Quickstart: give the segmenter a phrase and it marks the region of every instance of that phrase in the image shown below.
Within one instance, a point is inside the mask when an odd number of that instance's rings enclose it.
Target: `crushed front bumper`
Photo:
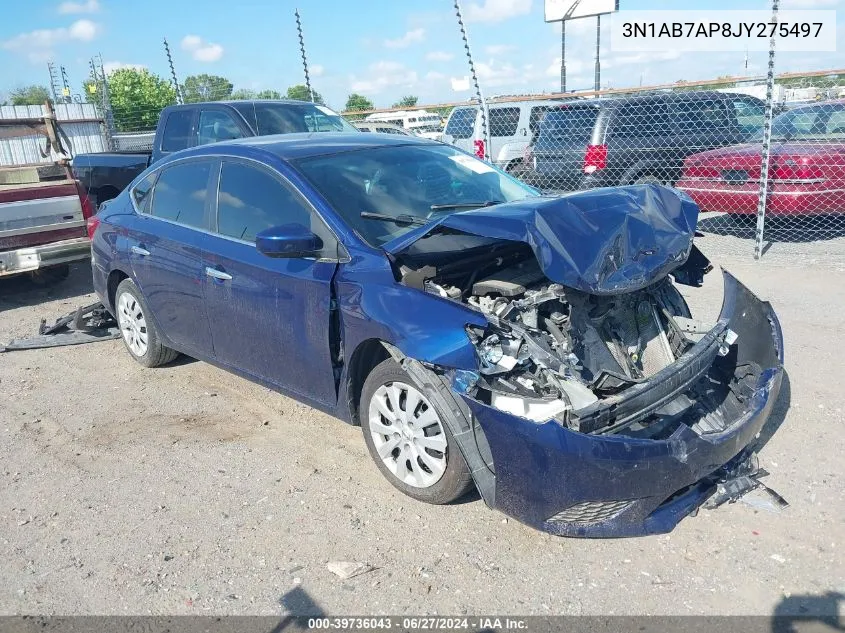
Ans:
[[[10,275],[34,271],[39,269],[85,259],[91,256],[90,241],[88,237],[80,237],[41,245],[0,252],[0,277]]]
[[[709,498],[721,473],[747,457],[746,447],[753,441],[768,418],[779,393],[783,372],[783,343],[780,325],[770,305],[760,300],[728,273],[724,273],[725,296],[719,321],[739,335],[729,356],[720,358],[722,372],[727,361],[739,368],[754,367],[754,378],[739,398],[727,395],[721,405],[717,396],[701,401],[666,439],[645,439],[615,434],[589,434],[572,431],[553,420],[538,424],[493,408],[461,393],[485,435],[495,471],[495,507],[525,523],[557,535],[589,537],[618,537],[665,533]],[[666,401],[698,381],[713,385],[716,362],[711,367],[682,358],[671,367],[685,379],[677,382],[674,389],[652,388]],[[714,430],[712,424],[702,424],[703,419],[720,420],[721,428]],[[616,407],[630,416],[630,410],[616,402]],[[643,398],[642,390],[632,397]],[[692,379],[691,366],[697,372]],[[722,393],[716,388],[709,393]]]

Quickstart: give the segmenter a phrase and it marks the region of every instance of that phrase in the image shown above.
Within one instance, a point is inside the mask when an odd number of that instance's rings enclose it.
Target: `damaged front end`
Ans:
[[[693,245],[688,201],[669,190],[646,188],[634,194],[618,189],[609,200],[611,217],[586,193],[562,199],[581,213],[562,222],[577,223],[583,241],[586,226],[610,235],[588,266],[578,266],[578,253],[566,248],[555,201],[537,203],[528,215],[523,209],[510,213],[508,230],[490,224],[472,233],[512,241],[495,245],[483,264],[414,267],[412,259],[396,258],[403,281],[484,314],[487,326],[467,325],[466,332],[476,352],[478,371],[452,371],[452,388],[471,413],[475,446],[494,482],[480,488],[490,504],[528,524],[559,535],[606,537],[666,532],[703,503],[748,454],[746,450],[767,419],[781,386],[783,355],[782,333],[774,311],[725,271],[722,313],[711,323],[696,321],[674,283],[698,286],[712,266]],[[452,229],[469,232],[469,213],[443,223]],[[515,215],[526,229],[519,235]],[[606,213],[596,223],[589,214]]]

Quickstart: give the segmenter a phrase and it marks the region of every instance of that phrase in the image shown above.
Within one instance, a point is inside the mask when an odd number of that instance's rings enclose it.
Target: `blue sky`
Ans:
[[[4,3],[0,25],[0,97],[14,87],[33,83],[48,84],[47,60],[66,66],[74,94],[87,76],[90,56],[101,53],[107,69],[134,64],[166,76],[168,71],[161,38],[169,38],[179,79],[191,74],[206,73],[225,76],[239,88],[284,90],[303,79],[293,12],[298,5],[301,13],[314,86],[335,108],[342,108],[349,92],[363,93],[383,108],[407,94],[419,95],[421,104],[468,99],[470,92],[453,90],[453,81],[469,74],[451,0],[314,0],[232,1],[214,0],[29,0]],[[559,89],[560,26],[543,22],[543,0],[463,0],[462,4],[482,86],[489,95],[549,91]],[[697,54],[668,51],[639,54],[610,52],[606,25],[602,58],[602,84],[617,87],[707,78],[744,73],[744,53]],[[571,22],[567,29],[568,88],[575,89],[593,87],[595,19],[586,18]],[[766,9],[770,0],[690,0],[685,3],[656,0],[621,0],[622,9],[708,8]],[[782,54],[778,59],[778,71],[845,68],[845,45],[836,53]],[[845,8],[845,0],[781,0],[789,8]],[[749,73],[765,72],[766,53],[750,53]]]

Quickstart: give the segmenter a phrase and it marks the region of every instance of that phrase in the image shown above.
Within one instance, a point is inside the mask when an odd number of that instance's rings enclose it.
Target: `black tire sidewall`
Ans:
[[[147,335],[147,352],[142,356],[137,355],[128,345],[121,331],[121,339],[126,349],[135,360],[145,367],[157,366],[156,359],[160,356],[162,347],[150,310],[138,288],[132,280],[127,278],[119,284],[115,292],[114,298],[115,316],[119,310],[119,301],[122,294],[130,294],[140,305],[146,323]],[[118,325],[121,320],[118,315]]]
[[[394,382],[404,382],[414,386],[423,394],[423,389],[392,359],[388,359],[376,366],[365,381],[360,402],[359,415],[366,445],[373,460],[383,475],[394,487],[414,499],[431,504],[446,504],[454,501],[464,495],[471,486],[472,479],[464,459],[452,435],[449,422],[443,412],[429,400],[439,417],[447,442],[447,467],[440,480],[428,488],[419,488],[408,485],[398,479],[386,466],[377,452],[369,426],[369,408],[373,395],[380,386]]]

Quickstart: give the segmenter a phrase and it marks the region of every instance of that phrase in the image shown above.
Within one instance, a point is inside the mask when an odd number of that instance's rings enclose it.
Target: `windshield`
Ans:
[[[235,108],[242,114],[253,129],[261,136],[268,135],[307,132],[350,132],[357,133],[358,130],[342,118],[339,114],[324,106],[308,102],[294,103],[278,103],[245,102],[233,104]]]
[[[798,108],[784,113],[776,117],[772,123],[772,141],[812,140],[845,139],[845,103],[837,103]],[[763,131],[759,131],[752,140],[762,141]]]
[[[295,163],[298,169],[326,199],[343,219],[371,245],[379,246],[411,229],[414,223],[470,208],[503,202],[509,202],[539,195],[536,191],[488,164],[449,146],[421,144],[377,147],[339,154],[301,159]],[[386,219],[361,217],[362,213],[390,216]],[[389,220],[401,215],[406,219],[398,224]]]

